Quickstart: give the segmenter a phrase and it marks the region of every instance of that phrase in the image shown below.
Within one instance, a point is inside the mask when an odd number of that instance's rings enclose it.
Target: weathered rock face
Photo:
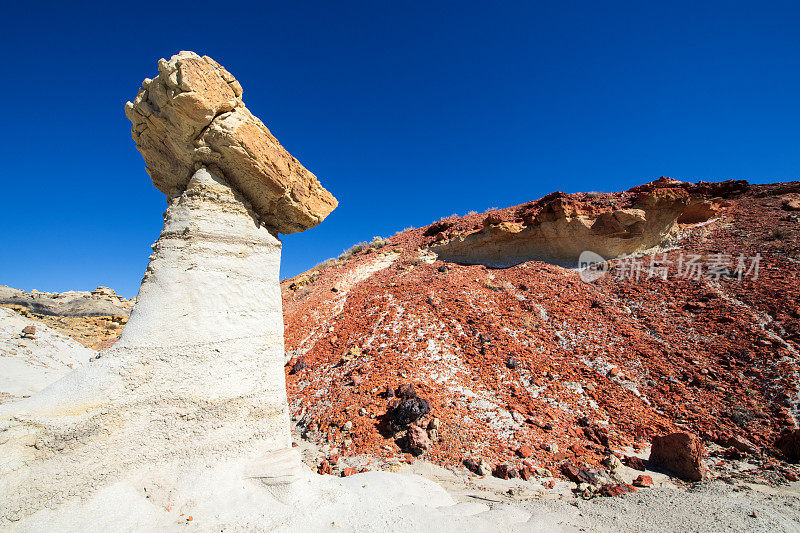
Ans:
[[[71,495],[84,493],[101,483],[146,468],[173,468],[186,462],[249,457],[254,477],[287,480],[300,466],[291,456],[287,401],[283,371],[284,353],[281,299],[278,282],[281,242],[265,228],[256,223],[255,214],[246,207],[241,197],[213,170],[201,169],[193,176],[184,192],[171,200],[131,317],[118,342],[97,359],[28,399],[0,406],[0,420],[5,420],[8,439],[1,453],[11,458],[0,470],[0,488],[15,488],[3,493],[15,495],[0,500],[0,516],[22,517],[46,505],[57,505]]]
[[[159,60],[159,74],[153,79],[145,79],[135,101],[126,103],[126,114],[133,124],[132,136],[143,156],[154,185],[171,198],[184,190],[195,171],[202,166],[215,165],[226,181],[244,196],[262,223],[274,231],[281,233],[299,232],[317,225],[338,205],[336,199],[321,186],[317,178],[284,149],[263,123],[246,108],[242,100],[242,87],[226,69],[207,56],[201,57],[193,52],[182,51],[168,60]]]
[[[702,461],[704,448],[700,439],[693,435],[681,432],[677,432],[653,438],[651,453],[649,460],[652,465],[661,467],[688,481],[701,481],[707,473]]]
[[[698,201],[691,204],[681,214],[677,221],[682,224],[692,224],[701,223],[717,217],[722,209],[730,204],[725,200],[721,198],[714,198],[714,199]]]
[[[444,260],[466,264],[481,264],[494,267],[506,267],[532,260],[543,261],[562,266],[575,267],[582,251],[589,250],[607,259],[641,252],[665,245],[675,233],[676,221],[688,203],[689,194],[681,188],[659,188],[635,194],[626,208],[591,209],[572,201],[561,192],[544,198],[530,213],[522,214],[521,223],[503,222],[489,215],[484,222],[484,227],[478,232],[455,236],[449,240],[432,245],[431,250]]]
[[[783,199],[782,208],[788,211],[800,211],[800,198],[792,197],[787,197]]]

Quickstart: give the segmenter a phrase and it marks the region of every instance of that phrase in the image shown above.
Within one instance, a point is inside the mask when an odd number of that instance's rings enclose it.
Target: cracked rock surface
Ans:
[[[144,158],[154,185],[170,197],[181,193],[196,170],[202,166],[216,165],[229,184],[246,198],[262,223],[274,232],[295,233],[316,226],[338,205],[337,201],[319,182],[315,175],[309,171],[283,147],[264,124],[247,109],[242,99],[242,86],[228,71],[213,59],[188,51],[183,51],[168,60],[161,59],[158,66],[159,72],[154,79],[145,79],[134,101],[126,103],[126,114],[132,123],[132,136]]]

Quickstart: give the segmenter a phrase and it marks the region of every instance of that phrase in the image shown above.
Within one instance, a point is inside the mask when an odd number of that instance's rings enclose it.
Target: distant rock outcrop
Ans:
[[[35,314],[62,316],[98,316],[129,315],[136,299],[129,299],[118,296],[113,290],[107,287],[99,287],[92,292],[78,291],[69,291],[61,293],[52,293],[36,291],[26,292],[22,290],[0,285],[0,305],[25,307]]]

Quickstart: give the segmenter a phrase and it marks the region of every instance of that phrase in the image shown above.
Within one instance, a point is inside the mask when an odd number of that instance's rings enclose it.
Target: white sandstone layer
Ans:
[[[28,399],[0,406],[0,456],[0,517],[15,520],[79,494],[86,495],[106,484],[135,473],[212,463],[228,458],[257,460],[258,477],[270,476],[270,468],[284,475],[296,475],[299,464],[293,457],[279,454],[277,462],[269,459],[269,452],[289,449],[288,411],[283,370],[283,336],[281,302],[278,282],[281,242],[258,223],[245,204],[221,178],[202,168],[193,177],[186,191],[171,201],[131,318],[116,345],[88,366],[71,373]]]

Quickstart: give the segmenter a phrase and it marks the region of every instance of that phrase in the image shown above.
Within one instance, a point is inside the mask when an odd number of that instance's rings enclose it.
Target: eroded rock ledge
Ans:
[[[643,252],[669,246],[677,233],[678,223],[699,223],[714,217],[728,203],[721,197],[710,200],[701,198],[707,184],[693,185],[665,178],[615,195],[596,193],[572,195],[561,192],[552,193],[534,202],[520,206],[511,218],[492,212],[484,220],[483,225],[470,232],[458,232],[445,223],[435,228],[434,242],[429,248],[443,260],[466,264],[478,264],[503,268],[534,259],[565,267],[576,267],[582,251],[591,251],[607,259]],[[745,183],[727,182],[724,187],[717,186],[716,192],[729,196],[747,188]]]

